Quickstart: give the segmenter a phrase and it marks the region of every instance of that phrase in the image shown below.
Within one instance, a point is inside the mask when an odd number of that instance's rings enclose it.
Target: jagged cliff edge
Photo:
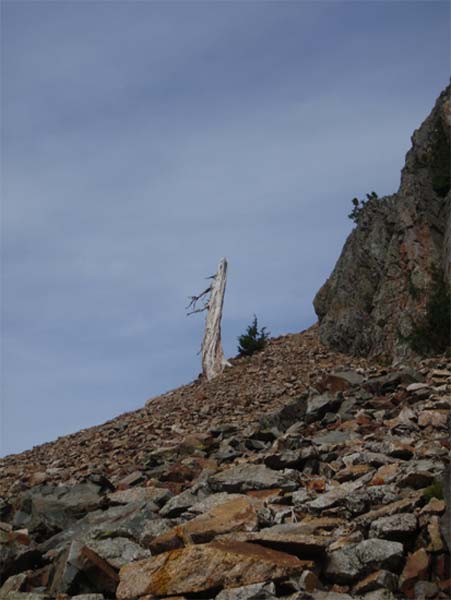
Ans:
[[[439,96],[431,113],[412,136],[412,147],[407,153],[398,193],[369,200],[362,210],[356,227],[349,236],[333,271],[314,299],[314,307],[319,319],[321,341],[333,349],[357,355],[391,359],[397,361],[409,358],[412,354],[407,340],[414,326],[424,314],[434,266],[441,268],[448,279],[451,273],[450,195],[449,186],[450,164],[450,85]]]

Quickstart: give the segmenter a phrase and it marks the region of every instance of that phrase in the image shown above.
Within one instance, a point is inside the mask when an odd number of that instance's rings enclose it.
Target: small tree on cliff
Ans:
[[[366,194],[367,200],[360,200],[356,197],[352,198],[353,209],[347,216],[357,224],[361,213],[361,212],[365,205],[367,201],[373,200],[378,198],[378,195],[374,191]]]
[[[269,332],[266,332],[266,327],[262,327],[259,331],[258,326],[257,318],[254,314],[254,318],[251,325],[247,327],[246,333],[239,336],[238,341],[239,342],[238,351],[240,356],[248,356],[263,349],[270,334]]]

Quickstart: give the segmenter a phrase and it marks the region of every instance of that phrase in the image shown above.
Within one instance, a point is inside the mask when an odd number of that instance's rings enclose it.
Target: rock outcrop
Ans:
[[[381,198],[371,198],[359,212],[356,227],[349,236],[333,272],[314,299],[314,306],[319,319],[321,341],[336,350],[357,355],[401,360],[412,354],[407,341],[414,325],[422,318],[429,295],[433,269],[440,269],[447,278],[451,275],[450,173],[450,113],[449,86],[439,97],[431,113],[412,137],[412,146],[407,154],[399,190],[396,194]]]

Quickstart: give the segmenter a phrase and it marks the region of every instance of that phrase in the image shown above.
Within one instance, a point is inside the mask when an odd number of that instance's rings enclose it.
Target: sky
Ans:
[[[1,426],[0,455],[14,453],[142,407],[147,399],[195,379],[201,370],[199,352],[205,315],[185,316],[188,297],[202,291],[223,255],[230,261],[222,324],[225,355],[235,356],[238,339],[254,316],[275,336],[298,332],[316,322],[311,300],[333,268],[353,223],[347,218],[353,197],[375,190],[379,196],[396,192],[411,133],[420,125],[449,80],[450,8],[448,1],[267,1],[1,0],[2,71],[1,88],[1,237]]]

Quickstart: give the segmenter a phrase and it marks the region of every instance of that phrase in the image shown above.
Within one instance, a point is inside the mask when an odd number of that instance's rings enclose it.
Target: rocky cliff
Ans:
[[[450,209],[450,87],[440,94],[431,113],[412,137],[412,146],[407,154],[399,190],[396,194],[381,198],[371,198],[359,212],[356,226],[348,238],[333,272],[314,299],[314,307],[319,318],[321,342],[337,350],[363,356],[388,358],[398,360],[403,359],[412,354],[408,341],[414,327],[423,317],[430,292],[434,267],[440,269],[446,278],[451,274]]]

